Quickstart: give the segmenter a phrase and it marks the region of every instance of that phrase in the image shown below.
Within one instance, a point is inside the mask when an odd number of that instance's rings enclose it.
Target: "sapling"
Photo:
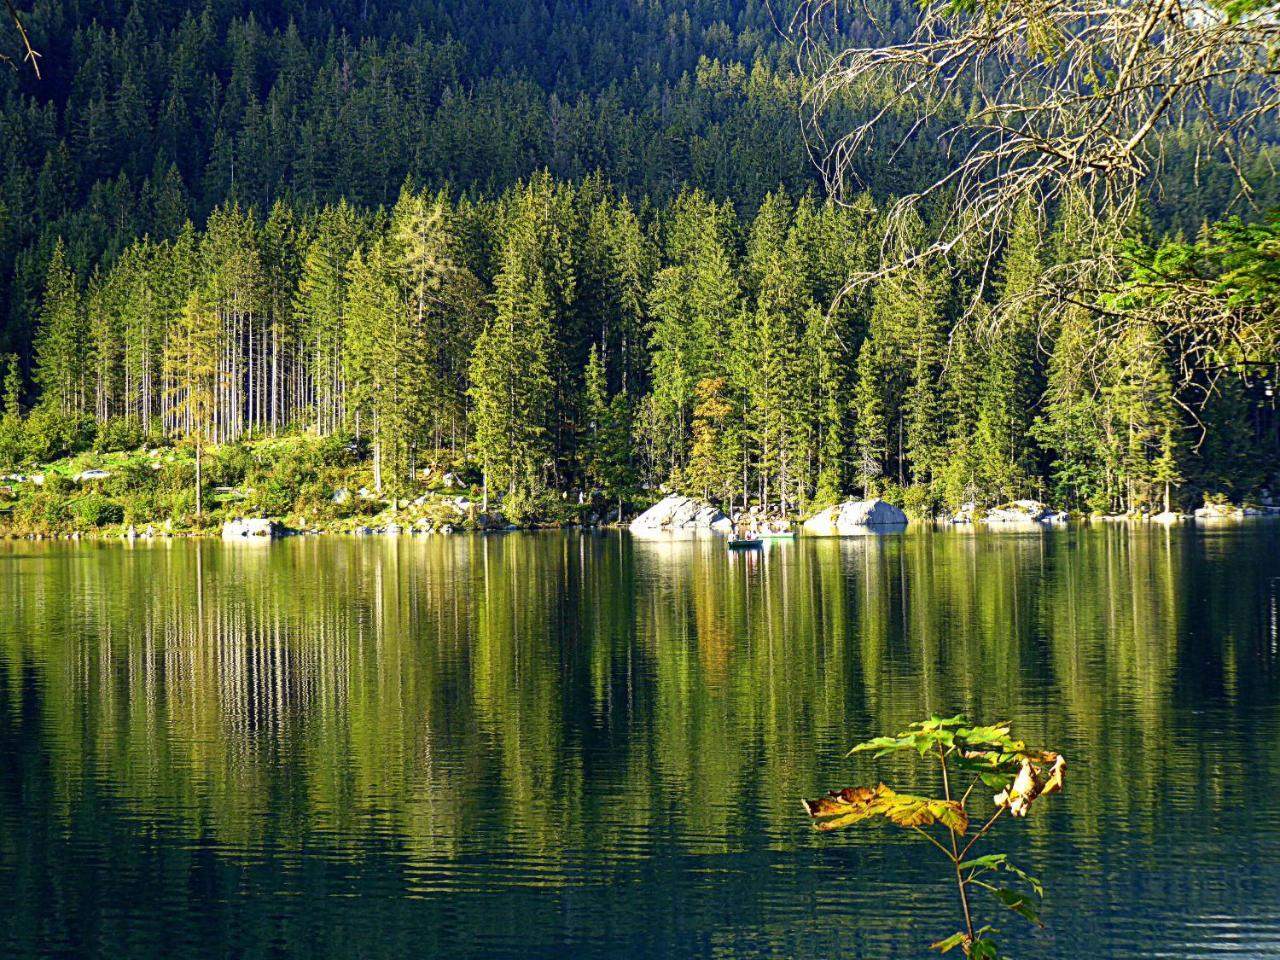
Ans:
[[[875,817],[883,817],[934,846],[947,860],[956,885],[963,928],[930,946],[944,954],[958,947],[970,958],[996,960],[999,956],[995,938],[1000,931],[989,924],[977,925],[973,897],[976,891],[988,892],[1001,906],[1042,927],[1032,899],[1044,897],[1041,882],[1013,864],[1005,853],[978,854],[976,849],[1005,814],[1024,818],[1035,800],[1063,789],[1066,761],[1058,752],[1032,749],[1012,737],[1009,723],[974,727],[962,716],[947,718],[933,715],[929,720],[915,723],[897,736],[879,737],[854,747],[849,754],[874,752],[874,759],[909,750],[939,766],[943,796],[939,798],[900,793],[881,783],[873,787],[845,788],[818,799],[801,801],[820,832],[838,830]],[[970,817],[971,803],[980,784],[998,792],[991,798],[995,809],[973,830],[978,821]]]

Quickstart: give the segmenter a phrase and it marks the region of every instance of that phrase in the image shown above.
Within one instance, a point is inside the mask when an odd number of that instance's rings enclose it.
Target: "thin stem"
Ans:
[[[958,891],[963,912],[969,942],[974,941],[974,930],[967,895],[965,879],[960,868],[961,856],[958,848],[957,835],[954,828],[948,826],[951,845],[950,857],[955,873]],[[950,803],[951,799],[948,768],[946,761],[946,754],[940,742],[938,750],[943,782],[945,799]]]
[[[952,859],[952,852],[948,850],[945,846],[929,833],[918,826],[913,826],[912,829],[940,850],[948,859]]]
[[[984,825],[978,833],[973,836],[958,856],[963,860],[975,844],[987,833],[1004,811],[1005,807],[999,807]]]

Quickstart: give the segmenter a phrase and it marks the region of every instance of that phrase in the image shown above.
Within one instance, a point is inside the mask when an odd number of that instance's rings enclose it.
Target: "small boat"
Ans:
[[[764,543],[763,539],[759,537],[750,537],[752,538],[734,539],[729,540],[727,545],[729,550],[734,550],[757,549],[763,547]]]

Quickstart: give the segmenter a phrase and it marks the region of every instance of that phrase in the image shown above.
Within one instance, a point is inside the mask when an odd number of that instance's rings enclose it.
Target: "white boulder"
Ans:
[[[284,526],[277,521],[270,519],[243,518],[224,521],[222,529],[222,539],[227,540],[258,539],[272,539],[284,535]]]
[[[1063,522],[1067,521],[1067,514],[1052,510],[1039,501],[1024,499],[1014,501],[988,511],[984,521],[989,525],[1008,524],[1030,524]]]
[[[633,520],[630,526],[632,534],[640,536],[659,536],[666,535],[693,536],[701,534],[728,534],[732,532],[732,521],[722,511],[708,503],[689,497],[671,494]]]
[[[821,511],[804,522],[803,528],[806,533],[819,536],[845,536],[877,531],[891,531],[903,528],[907,523],[907,517],[901,509],[878,498],[864,501],[848,501]]]
[[[1244,512],[1230,503],[1213,503],[1197,508],[1194,512],[1194,516],[1199,520],[1231,519],[1242,517]]]

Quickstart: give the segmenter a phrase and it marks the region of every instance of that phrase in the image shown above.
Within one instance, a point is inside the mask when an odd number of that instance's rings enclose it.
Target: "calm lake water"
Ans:
[[[932,849],[878,826],[832,836],[813,833],[798,799],[834,787],[901,777],[907,770],[842,757],[849,745],[937,710],[1013,720],[1026,739],[1063,749],[1071,761],[1067,791],[1004,832],[1005,848],[1046,883],[1043,933],[994,913],[1017,957],[1280,957],[1280,524],[1204,529],[1072,529],[1022,535],[945,532],[779,544],[763,555],[729,556],[720,542],[653,544],[618,535],[540,534],[384,539],[295,539],[271,545],[0,543],[0,951],[6,957],[836,957],[923,957],[929,942],[956,929],[951,891]]]

